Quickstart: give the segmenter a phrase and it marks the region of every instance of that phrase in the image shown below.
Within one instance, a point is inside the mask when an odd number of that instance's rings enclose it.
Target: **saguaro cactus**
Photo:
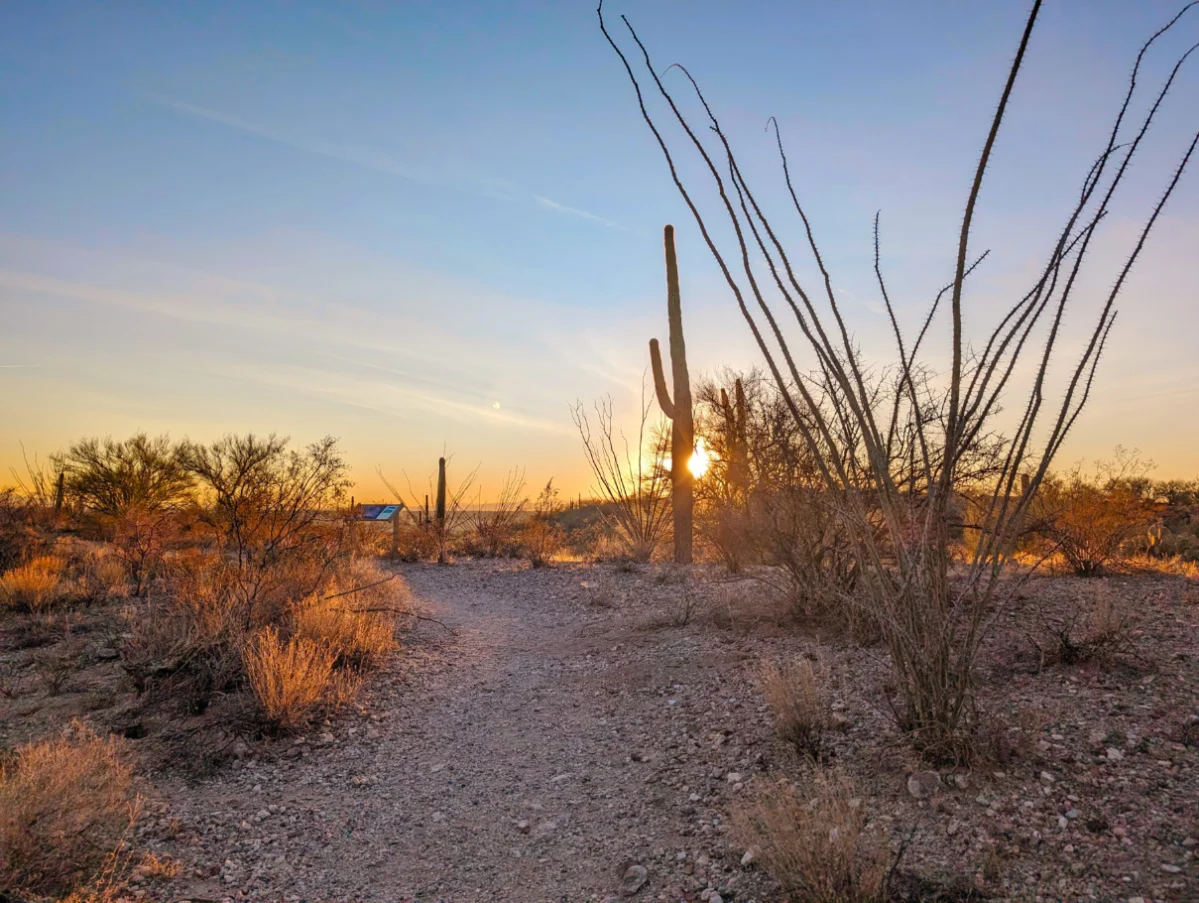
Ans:
[[[671,472],[675,562],[688,565],[693,560],[693,477],[689,466],[694,447],[694,430],[691,392],[682,326],[680,293],[673,225],[665,225],[664,233],[670,352],[674,394],[673,401],[666,383],[658,341],[652,338],[649,344],[652,369],[656,393],[662,411],[671,421]]]
[[[446,514],[446,458],[440,457],[439,464],[435,516],[435,531],[437,540],[438,558],[438,563],[443,564],[447,563],[445,552],[446,546],[445,526]]]
[[[725,421],[727,465],[727,480],[731,489],[738,493],[743,494],[747,491],[749,474],[748,469],[747,405],[741,378],[737,377],[734,384],[734,401],[731,405],[725,388],[720,389],[722,411]]]

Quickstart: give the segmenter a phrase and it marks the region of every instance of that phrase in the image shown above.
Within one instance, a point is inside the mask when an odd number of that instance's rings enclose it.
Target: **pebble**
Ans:
[[[907,789],[911,796],[917,799],[926,799],[936,794],[941,782],[938,772],[924,771],[914,773],[907,779]]]
[[[623,876],[621,886],[621,892],[626,896],[631,896],[635,894],[644,886],[648,879],[648,871],[644,866],[636,864],[628,867]]]

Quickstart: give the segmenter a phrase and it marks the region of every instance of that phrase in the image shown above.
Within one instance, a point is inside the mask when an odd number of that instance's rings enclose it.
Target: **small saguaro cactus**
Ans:
[[[442,456],[439,461],[435,516],[435,528],[438,540],[438,564],[446,564],[445,549],[446,489],[446,459]]]
[[[693,558],[693,477],[689,466],[694,447],[694,429],[691,390],[686,358],[681,315],[681,302],[673,225],[665,225],[664,233],[670,352],[674,394],[673,401],[666,383],[658,341],[652,338],[649,344],[652,369],[657,398],[662,411],[671,422],[671,472],[675,563],[690,564]]]
[[[720,390],[722,412],[725,422],[726,453],[728,457],[727,472],[727,481],[730,488],[736,492],[743,493],[747,492],[749,475],[748,468],[747,406],[742,380],[737,377],[734,384],[735,401],[731,405],[725,388]]]

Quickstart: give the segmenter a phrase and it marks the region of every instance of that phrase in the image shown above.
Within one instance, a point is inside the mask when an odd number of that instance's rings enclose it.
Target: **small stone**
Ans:
[[[1120,761],[1124,758],[1124,754],[1119,750],[1112,747],[1106,748],[1106,757],[1109,762],[1116,762]]]
[[[1075,820],[1081,816],[1081,812],[1076,809],[1071,809],[1066,812],[1064,816],[1066,819]]]
[[[730,772],[724,777],[728,783],[742,783],[744,779],[743,775],[737,772]]]
[[[1046,771],[1042,771],[1040,774],[1040,778],[1043,782],[1048,783],[1054,783],[1055,779],[1053,775]]]
[[[1181,872],[1181,867],[1172,864],[1166,863],[1161,864],[1161,869],[1167,873],[1176,874]]]
[[[1069,822],[1065,816],[1058,816],[1058,825],[1059,829],[1065,830],[1068,826]]]
[[[531,829],[531,825],[529,821],[522,819],[517,822],[516,826],[518,831],[523,834],[528,834]]]
[[[741,865],[744,867],[756,862],[756,856],[753,849],[748,849],[741,858]]]
[[[109,647],[102,647],[96,650],[96,656],[99,660],[106,661],[111,661],[119,658],[119,653],[117,649]]]
[[[908,792],[916,799],[927,799],[936,793],[941,783],[939,773],[930,771],[912,773],[909,777],[907,783]]]
[[[443,822],[447,819],[444,813],[438,811],[432,813],[432,821],[437,822]]]
[[[719,893],[712,893],[708,899],[708,903],[724,903],[723,898]]]
[[[623,876],[621,884],[621,891],[624,896],[633,896],[644,886],[648,879],[648,874],[647,870],[644,866],[635,864],[628,867]]]
[[[949,836],[954,836],[960,831],[961,825],[957,819],[951,819],[946,826],[946,834]]]

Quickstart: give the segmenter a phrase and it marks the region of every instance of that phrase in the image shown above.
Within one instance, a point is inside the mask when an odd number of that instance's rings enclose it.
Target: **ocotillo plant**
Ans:
[[[656,394],[662,411],[671,421],[671,472],[675,562],[683,564],[691,564],[693,555],[693,480],[689,465],[694,446],[693,411],[689,375],[687,367],[681,315],[681,301],[673,225],[665,225],[664,232],[670,350],[674,395],[673,402],[666,383],[657,339],[650,339],[650,355]]]

